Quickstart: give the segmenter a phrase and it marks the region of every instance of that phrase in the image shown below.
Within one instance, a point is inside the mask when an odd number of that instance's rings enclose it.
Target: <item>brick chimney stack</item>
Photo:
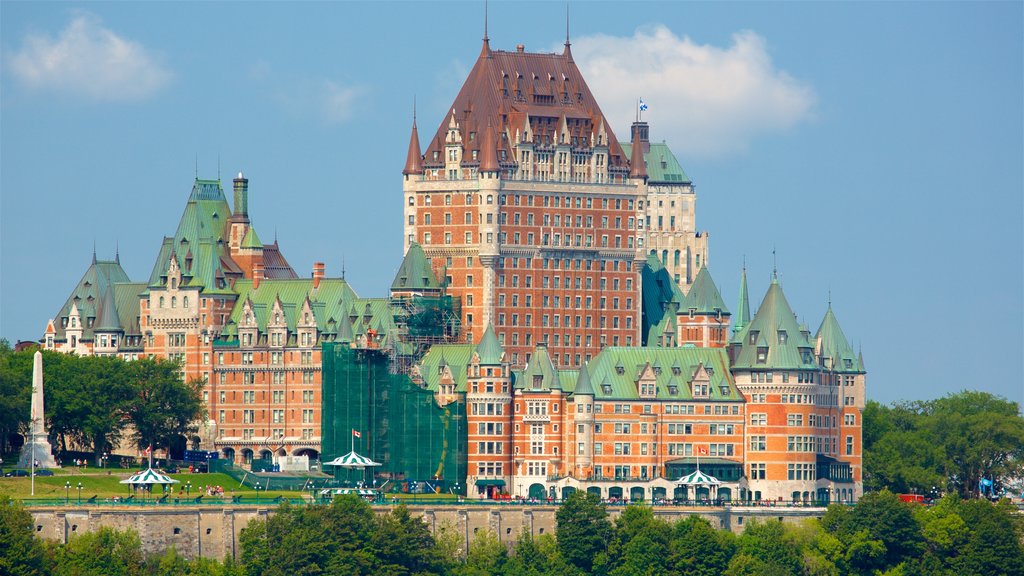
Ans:
[[[313,265],[312,275],[313,281],[313,288],[315,289],[319,287],[321,281],[324,277],[325,273],[325,263],[321,262],[315,262]]]
[[[252,276],[253,288],[254,290],[258,289],[261,281],[264,277],[264,266],[262,262],[254,262],[253,265]]]

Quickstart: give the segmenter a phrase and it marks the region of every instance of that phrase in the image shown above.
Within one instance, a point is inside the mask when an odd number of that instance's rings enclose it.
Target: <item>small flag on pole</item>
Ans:
[[[708,448],[705,446],[698,446],[698,454],[701,455],[708,455]]]
[[[648,109],[648,105],[644,102],[642,98],[640,98],[639,103],[639,110],[642,111],[647,111]]]
[[[145,453],[147,456],[151,454],[152,452],[152,445],[150,445],[145,451]]]
[[[352,433],[353,437],[357,438],[361,438],[361,433],[358,431],[354,429],[352,429]]]

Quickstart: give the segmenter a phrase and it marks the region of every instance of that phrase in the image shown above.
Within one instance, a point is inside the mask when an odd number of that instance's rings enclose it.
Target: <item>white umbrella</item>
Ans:
[[[331,461],[321,464],[324,466],[338,466],[346,468],[364,468],[368,467],[381,466],[381,463],[377,463],[366,457],[352,451],[342,456],[338,457]]]

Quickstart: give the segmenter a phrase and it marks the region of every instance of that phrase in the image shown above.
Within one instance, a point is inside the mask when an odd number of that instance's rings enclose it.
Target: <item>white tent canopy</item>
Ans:
[[[704,473],[698,469],[694,472],[681,478],[677,482],[677,486],[717,486],[722,483],[716,478]]]
[[[381,464],[373,461],[365,456],[360,455],[353,451],[328,462],[324,462],[322,466],[338,466],[346,468],[364,468],[368,467],[381,466]]]
[[[156,470],[149,468],[149,469],[137,472],[127,479],[119,481],[123,484],[140,485],[167,485],[180,482]]]

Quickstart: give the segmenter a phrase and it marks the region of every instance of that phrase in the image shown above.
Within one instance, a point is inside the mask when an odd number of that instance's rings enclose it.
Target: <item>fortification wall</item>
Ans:
[[[76,534],[96,530],[104,526],[122,530],[130,528],[138,532],[145,552],[162,552],[173,546],[178,552],[187,557],[202,556],[219,559],[240,554],[239,538],[243,528],[254,518],[264,518],[275,511],[271,507],[233,505],[221,507],[204,506],[160,507],[147,508],[90,506],[76,507],[29,507],[37,537],[66,542]],[[445,528],[455,530],[467,543],[482,531],[491,530],[503,542],[512,545],[524,531],[535,536],[555,533],[557,506],[475,506],[417,506],[409,506],[411,514],[421,516],[432,532]],[[700,515],[719,528],[740,532],[753,519],[776,519],[786,522],[798,522],[810,517],[820,517],[824,512],[824,508],[676,507],[654,507],[654,515],[671,522],[691,515]],[[620,515],[623,508],[609,507],[609,515],[613,519]],[[380,513],[387,513],[391,507],[374,507]]]

